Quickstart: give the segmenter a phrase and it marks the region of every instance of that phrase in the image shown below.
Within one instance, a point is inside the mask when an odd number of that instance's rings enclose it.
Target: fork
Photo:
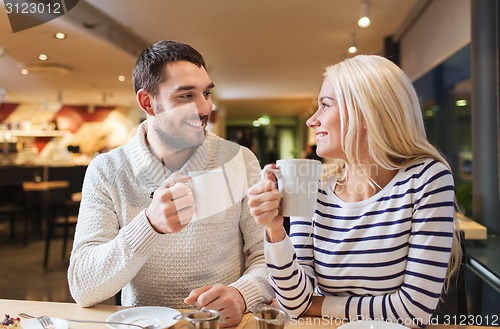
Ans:
[[[54,323],[52,321],[48,316],[44,315],[37,317],[32,316],[26,313],[19,313],[19,316],[30,319],[36,318],[39,322],[42,325],[43,329],[55,329]]]
[[[40,323],[44,329],[55,329],[54,323],[52,321],[48,316],[44,315],[43,315],[36,318]]]

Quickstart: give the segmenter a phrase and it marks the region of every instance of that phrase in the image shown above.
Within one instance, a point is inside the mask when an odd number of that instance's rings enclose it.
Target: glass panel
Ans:
[[[455,178],[457,199],[462,211],[467,215],[472,216],[472,142],[470,97],[471,93],[471,54],[470,45],[467,45],[435,68],[414,82],[417,93],[421,101],[424,120],[429,140],[443,153],[452,167]]]

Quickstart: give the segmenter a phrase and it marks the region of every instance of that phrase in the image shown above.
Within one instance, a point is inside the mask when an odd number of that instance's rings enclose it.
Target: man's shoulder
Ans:
[[[122,166],[124,162],[128,162],[127,149],[127,144],[117,147],[105,153],[101,153],[92,160],[89,165],[96,168],[105,168],[108,170],[113,170]]]
[[[216,133],[209,132],[207,136],[222,147],[220,148],[226,149],[235,150],[239,152],[254,154],[250,149],[237,143],[236,142],[225,139],[215,134]]]
[[[244,167],[248,168],[253,167],[260,170],[260,165],[254,153],[249,149],[235,142],[224,139],[212,133],[208,133],[208,137],[212,143],[212,148],[213,152],[218,164],[227,164],[231,163],[240,167]]]

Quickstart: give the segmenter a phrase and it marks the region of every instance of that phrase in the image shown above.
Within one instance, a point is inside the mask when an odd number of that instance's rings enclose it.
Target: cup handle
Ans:
[[[280,170],[279,169],[265,168],[261,170],[261,179],[264,179],[265,177],[266,172],[270,172],[273,173],[277,180],[279,185],[282,185],[282,175]]]

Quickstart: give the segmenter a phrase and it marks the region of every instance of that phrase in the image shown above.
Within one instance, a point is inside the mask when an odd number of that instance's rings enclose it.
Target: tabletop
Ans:
[[[25,191],[31,192],[40,191],[47,191],[55,189],[62,189],[66,188],[70,186],[70,182],[66,180],[59,180],[55,181],[45,181],[37,182],[27,181],[22,183],[23,189]]]
[[[22,312],[35,316],[46,315],[53,318],[68,319],[105,320],[107,317],[116,312],[128,308],[126,307],[111,305],[98,305],[88,308],[83,308],[74,303],[64,303],[0,299],[0,314],[8,314],[12,316],[17,316]],[[319,329],[324,328],[335,329],[342,324],[342,321],[325,317],[319,318],[304,317],[304,318],[293,319],[288,322],[285,328],[302,329]],[[487,326],[498,326],[500,319],[489,319],[497,322],[495,323],[488,323],[482,322],[483,326],[478,326],[468,325],[467,319],[462,323],[457,321],[461,319],[450,319],[449,325],[430,325],[425,328],[432,329],[481,329],[492,328]],[[246,313],[239,325],[230,329],[256,329],[256,322],[252,314]],[[91,324],[75,323],[69,322],[69,329],[101,329],[108,328],[103,324]],[[172,327],[173,329],[188,328],[185,321],[181,320]],[[182,313],[189,312],[193,310],[179,310]]]
[[[53,318],[66,319],[105,320],[112,314],[116,312],[127,308],[127,307],[111,305],[98,305],[88,308],[79,307],[76,303],[60,303],[54,302],[32,301],[16,300],[0,299],[0,314],[2,318],[4,314],[8,314],[13,317],[17,317],[19,313],[26,313],[35,316],[46,315]],[[104,324],[90,324],[69,322],[69,329],[110,329]],[[231,329],[244,329],[246,324],[252,315],[246,313],[238,326],[231,327]],[[174,325],[172,329],[188,328],[185,321],[181,320]],[[194,310],[178,310],[182,313],[193,311]]]

